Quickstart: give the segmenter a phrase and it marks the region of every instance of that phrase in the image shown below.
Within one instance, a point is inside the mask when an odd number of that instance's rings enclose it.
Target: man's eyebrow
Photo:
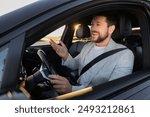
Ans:
[[[96,23],[102,23],[100,21],[96,21]],[[93,22],[94,21],[90,22],[93,23]]]
[[[101,22],[100,21],[96,21],[96,23],[101,24]]]
[[[96,23],[102,23],[100,21],[96,21]]]

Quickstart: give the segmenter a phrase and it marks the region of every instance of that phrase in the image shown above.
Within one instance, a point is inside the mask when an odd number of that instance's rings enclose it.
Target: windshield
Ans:
[[[4,15],[17,9],[21,8],[34,2],[39,1],[37,0],[0,0],[0,16]]]

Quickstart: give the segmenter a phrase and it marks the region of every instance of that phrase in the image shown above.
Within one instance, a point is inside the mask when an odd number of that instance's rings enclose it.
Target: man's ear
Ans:
[[[112,34],[113,33],[115,29],[115,25],[111,25],[110,27],[109,25],[109,33]]]

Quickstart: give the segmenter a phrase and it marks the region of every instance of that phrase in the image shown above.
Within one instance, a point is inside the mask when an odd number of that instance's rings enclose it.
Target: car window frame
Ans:
[[[143,27],[142,25],[141,28],[142,32],[143,36],[142,34],[143,44],[146,44],[146,48],[145,45],[143,49],[144,53],[144,57],[143,62],[144,62],[143,64],[144,68],[148,68],[150,67],[150,63],[146,57],[148,57],[149,59],[150,55],[146,55],[148,51],[150,48],[150,47],[147,46],[150,45],[150,43],[147,43],[146,41],[148,37],[150,37],[148,34],[149,34],[149,27],[147,31],[145,28],[146,25],[147,27],[147,22],[149,25],[149,21],[148,23],[147,19],[143,20],[146,21]],[[52,23],[48,24],[51,25],[51,29],[49,29],[49,31],[52,30],[51,31],[55,29],[59,26],[64,25],[62,24],[66,23],[71,19],[73,19],[73,17],[69,18],[66,19],[60,22],[58,23],[60,24],[54,24],[54,21],[56,18],[57,20],[55,21],[59,21],[58,18],[60,18],[59,15],[58,16],[51,20],[48,21]],[[86,12],[87,14],[88,10],[84,11],[82,13],[82,11],[75,14],[74,13],[74,17],[77,17],[78,16],[85,13]],[[96,6],[95,8],[93,7],[88,9],[97,9],[102,5],[98,5],[100,6]],[[126,8],[126,9],[131,10],[133,10],[137,11],[137,9],[134,9],[130,7],[128,8]],[[62,19],[64,16],[65,19],[66,15],[63,16],[63,14],[61,14],[62,16],[61,15]],[[39,32],[38,31],[36,32],[35,32],[33,36],[34,36],[35,34]],[[39,37],[35,37],[35,38],[39,38],[41,35]],[[30,39],[32,36],[30,37],[28,38]],[[125,10],[125,5],[124,7],[123,10],[124,8]],[[109,6],[108,4],[107,8]],[[146,15],[145,19],[147,17]],[[46,33],[48,31],[47,29]],[[52,24],[53,22],[53,25],[50,24]],[[145,37],[144,35],[145,33]],[[70,11],[71,13],[71,10]]]
[[[3,37],[3,41],[4,39],[5,43],[9,43],[9,48],[6,61],[4,72],[1,85],[0,93],[2,93],[6,92],[10,90],[14,90],[17,85],[18,81],[18,76],[20,65],[22,54],[23,49],[24,47],[25,33],[21,33],[23,34],[18,34],[18,36],[10,38],[9,39],[11,40],[6,40],[7,36]]]

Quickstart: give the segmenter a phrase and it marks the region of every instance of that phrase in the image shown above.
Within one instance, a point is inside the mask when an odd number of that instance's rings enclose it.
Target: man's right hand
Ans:
[[[64,43],[61,41],[60,40],[60,45],[56,44],[51,38],[50,43],[51,46],[59,56],[65,61],[67,59],[68,55],[69,55],[68,50]]]
[[[68,80],[64,77],[57,75],[49,75],[51,84],[53,84],[53,88],[60,94],[63,94],[72,92],[72,86]]]

